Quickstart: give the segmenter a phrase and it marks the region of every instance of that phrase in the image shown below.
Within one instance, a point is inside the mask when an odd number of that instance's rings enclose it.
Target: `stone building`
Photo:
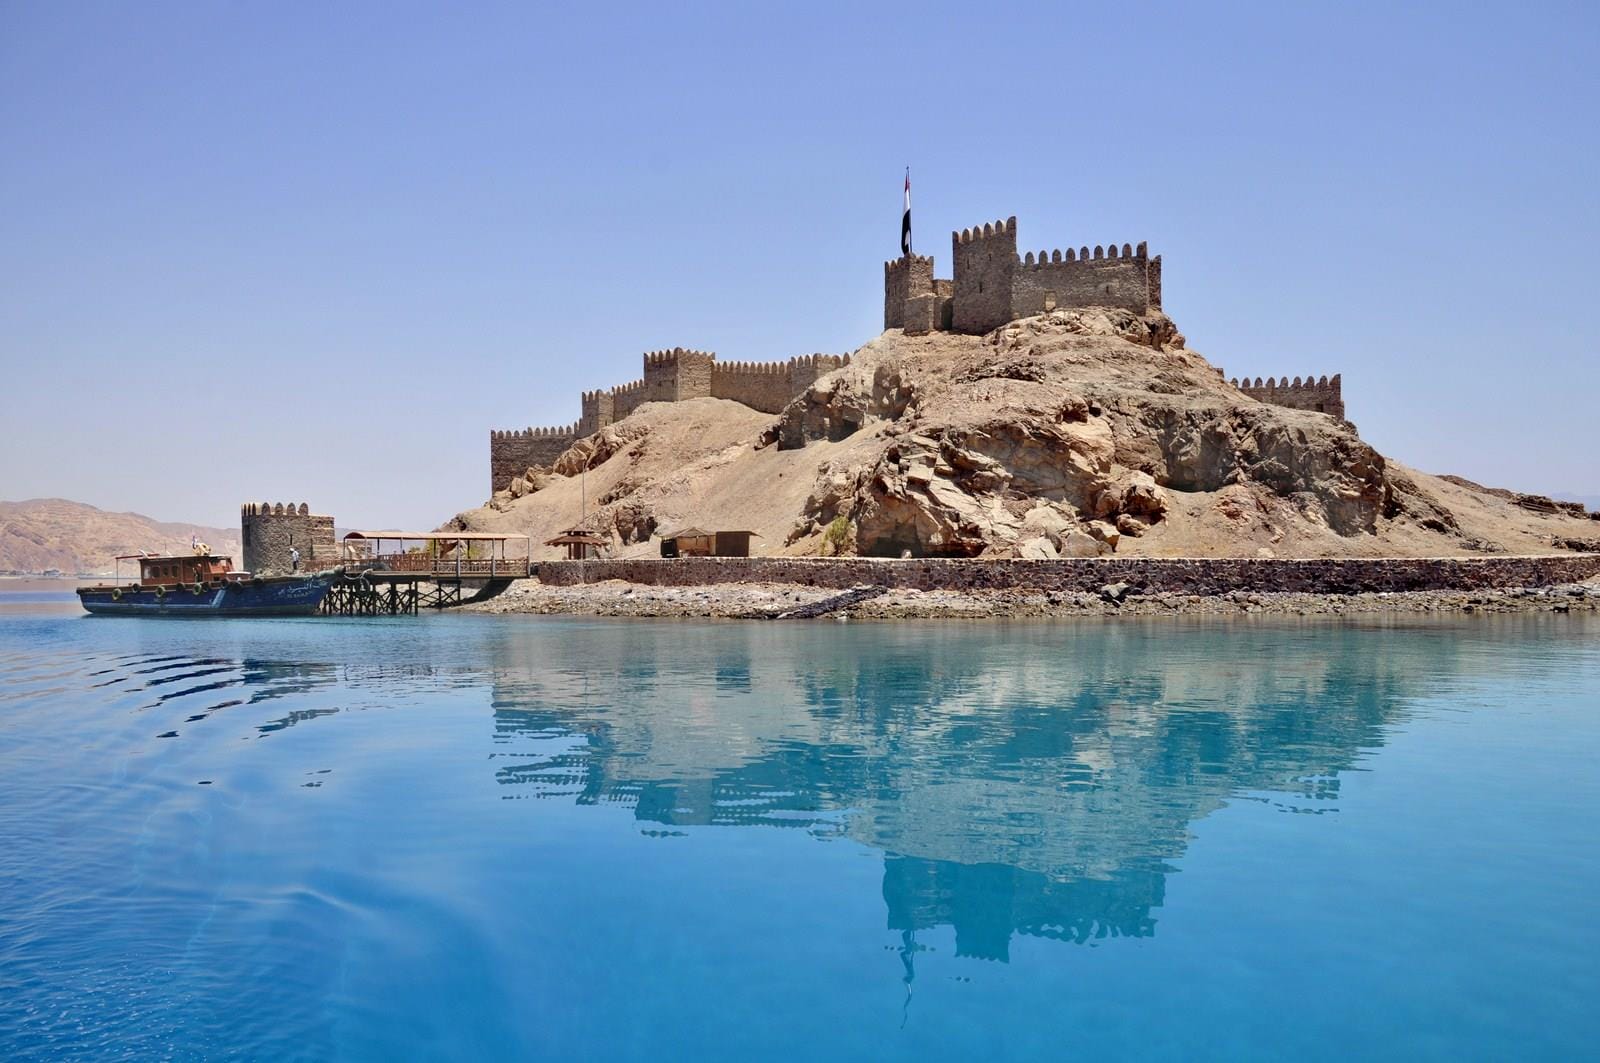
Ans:
[[[311,514],[307,503],[246,503],[241,506],[242,569],[258,575],[281,575],[293,571],[290,549],[299,549],[301,572],[313,572],[333,567],[339,563],[340,551],[335,536],[333,516]]]

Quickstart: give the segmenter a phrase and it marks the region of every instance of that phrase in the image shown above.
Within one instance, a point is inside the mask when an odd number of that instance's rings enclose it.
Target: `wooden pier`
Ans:
[[[423,576],[360,572],[347,575],[332,585],[320,608],[321,615],[340,616],[358,616],[417,615],[424,596],[419,587]]]
[[[442,609],[495,596],[517,579],[534,575],[537,567],[529,560],[526,535],[454,532],[351,532],[344,537],[342,565],[347,573],[332,586],[321,607],[322,616],[416,616],[422,608]],[[509,543],[520,546],[522,556],[507,556]],[[464,593],[464,584],[470,584],[469,593]]]

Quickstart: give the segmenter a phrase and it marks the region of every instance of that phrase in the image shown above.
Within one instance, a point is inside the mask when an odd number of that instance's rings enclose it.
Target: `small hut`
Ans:
[[[670,536],[663,537],[660,548],[662,558],[699,556],[750,557],[750,539],[760,534],[747,530],[707,531],[692,527],[681,530]]]

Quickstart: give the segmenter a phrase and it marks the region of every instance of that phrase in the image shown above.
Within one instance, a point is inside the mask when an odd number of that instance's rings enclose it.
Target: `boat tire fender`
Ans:
[[[204,583],[197,581],[192,585],[191,589],[194,594],[198,595],[204,592]]]

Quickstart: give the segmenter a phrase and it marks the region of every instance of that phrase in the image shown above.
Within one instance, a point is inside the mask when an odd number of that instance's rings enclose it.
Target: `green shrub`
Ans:
[[[825,529],[822,546],[824,555],[830,553],[834,556],[840,555],[849,543],[851,536],[851,528],[850,523],[846,517],[839,515]]]

